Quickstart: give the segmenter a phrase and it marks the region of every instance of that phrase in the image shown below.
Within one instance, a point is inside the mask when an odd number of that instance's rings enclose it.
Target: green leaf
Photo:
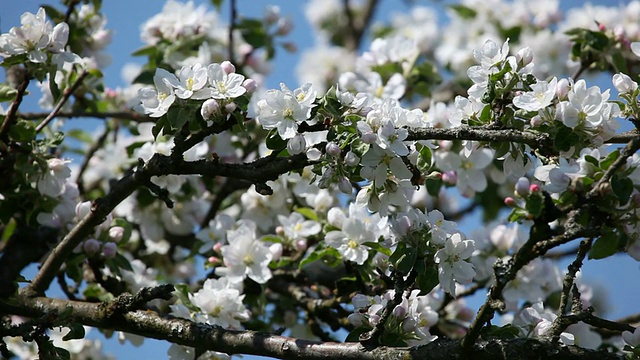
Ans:
[[[267,136],[266,141],[266,145],[268,149],[273,150],[280,150],[286,148],[287,142],[280,137],[276,129],[272,129]]]
[[[362,244],[369,247],[372,249],[388,256],[390,256],[392,253],[390,249],[382,246],[380,243],[376,242],[365,242]]]
[[[600,168],[604,170],[608,169],[617,159],[619,157],[620,153],[619,149],[616,150],[611,152],[605,159],[600,162]]]
[[[167,115],[167,119],[170,125],[172,130],[180,130],[188,121],[192,117],[193,113],[193,109],[179,106],[173,106],[168,109]]]
[[[430,168],[432,164],[432,161],[433,157],[431,149],[427,146],[423,146],[422,149],[420,149],[416,164],[419,170],[423,172],[427,172]]]
[[[79,323],[73,323],[66,326],[71,330],[65,336],[61,339],[65,341],[76,339],[83,339],[85,336],[85,331],[83,325]]]
[[[535,217],[539,217],[542,212],[544,208],[544,195],[540,192],[535,192],[530,195],[526,202],[525,208],[531,215]]]
[[[113,257],[114,263],[118,268],[126,270],[133,272],[133,269],[130,263],[126,257],[119,253],[116,253],[114,259]]]
[[[221,10],[221,6],[223,2],[223,0],[211,0],[212,5],[215,7],[218,12]]]
[[[10,101],[14,99],[17,93],[17,89],[11,86],[4,84],[0,84],[0,102],[5,102]]]
[[[633,192],[634,188],[632,180],[626,177],[620,178],[618,174],[614,174],[611,180],[611,186],[614,193],[618,199],[621,205],[627,204],[630,199],[631,195]]]
[[[434,266],[427,267],[423,273],[419,271],[416,280],[416,284],[420,291],[420,295],[425,295],[429,293],[439,284],[438,271]]]
[[[317,221],[318,221],[318,217],[316,212],[312,209],[307,207],[301,207],[294,210],[299,213],[305,217],[310,220]]]
[[[339,252],[335,249],[331,247],[328,247],[320,249],[316,248],[312,253],[300,262],[299,268],[316,261],[321,261],[327,265],[331,267],[335,267],[339,265],[342,261],[342,257]]]
[[[157,52],[157,48],[156,45],[147,45],[136,50],[130,55],[135,56],[140,56],[153,55]]]
[[[372,329],[364,327],[360,327],[351,331],[348,335],[345,340],[345,342],[359,342],[360,340],[360,335],[364,334],[371,330]]]
[[[457,4],[453,5],[449,5],[449,7],[457,13],[457,15],[464,19],[472,19],[476,17],[477,13],[475,10],[469,7],[463,5]]]
[[[18,142],[29,142],[35,139],[36,135],[36,129],[34,124],[30,121],[20,119],[14,124],[10,127],[9,132],[10,137]]]
[[[88,132],[78,129],[72,129],[67,132],[67,135],[73,138],[83,142],[89,144],[93,143],[94,139]]]
[[[406,275],[410,273],[414,266],[416,262],[417,256],[417,250],[414,248],[406,248],[394,265],[399,272]]]
[[[520,332],[518,328],[510,324],[501,327],[494,325],[489,326],[483,330],[483,336],[491,337],[495,337],[506,340],[518,338]]]
[[[442,178],[428,177],[427,177],[425,181],[425,185],[429,194],[429,195],[437,197],[440,191],[440,189],[443,183],[441,179]]]
[[[615,232],[609,231],[597,239],[593,245],[589,253],[589,259],[602,259],[610,256],[616,253],[619,249],[619,237]]]

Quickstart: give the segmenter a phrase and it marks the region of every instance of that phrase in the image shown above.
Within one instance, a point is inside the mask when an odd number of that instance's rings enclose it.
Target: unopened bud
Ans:
[[[249,79],[245,79],[242,85],[245,89],[246,89],[247,93],[253,93],[257,88],[257,82],[253,79],[247,78]]]
[[[401,305],[397,305],[393,310],[392,314],[393,314],[394,317],[399,318],[404,318],[407,312],[407,311],[405,307]]]
[[[100,242],[95,239],[87,239],[83,244],[83,250],[89,255],[93,255],[99,251],[100,247]]]
[[[367,132],[369,133],[363,133],[361,136],[362,141],[367,144],[372,144],[376,142],[377,140],[377,136],[376,134],[372,132]]]
[[[293,23],[291,19],[287,17],[283,17],[278,20],[276,33],[281,36],[283,36],[289,34],[293,28]]]
[[[86,201],[77,204],[75,210],[76,216],[78,220],[79,220],[85,217],[91,210],[91,203],[90,201]]]
[[[109,229],[109,237],[115,242],[120,242],[122,239],[124,235],[125,230],[123,227],[119,226],[115,226]]]
[[[504,199],[504,204],[509,207],[516,207],[517,205],[517,203],[515,199],[511,197],[508,197]]]
[[[232,113],[237,107],[237,105],[233,102],[232,102],[225,105],[225,112],[230,113]]]
[[[532,193],[536,193],[540,191],[540,186],[537,184],[531,184],[529,188],[530,192]]]
[[[326,146],[326,153],[334,157],[339,157],[341,154],[341,150],[340,146],[333,142],[329,142]]]
[[[209,120],[214,117],[215,114],[218,113],[219,109],[219,105],[216,99],[207,99],[202,105],[201,110],[201,114],[204,120]]]
[[[354,153],[352,151],[348,151],[346,155],[344,160],[346,165],[349,166],[356,166],[360,162],[360,158]]]
[[[634,81],[627,75],[623,73],[619,73],[614,75],[612,81],[615,88],[621,93],[630,93],[636,90],[639,85]]]
[[[282,255],[283,251],[283,245],[280,243],[274,243],[269,247],[269,251],[272,255],[272,259],[275,261],[279,260]]]
[[[515,194],[518,196],[525,198],[530,194],[530,187],[531,185],[529,179],[525,177],[520,177],[516,183],[515,188]]]
[[[117,246],[114,242],[109,242],[104,245],[103,250],[103,254],[105,258],[109,259],[114,258],[117,252]]]
[[[522,67],[526,66],[532,62],[533,60],[533,53],[531,49],[529,47],[525,47],[525,48],[519,50],[516,55],[516,60],[518,64]]]
[[[543,121],[542,117],[540,115],[536,115],[531,118],[530,123],[532,127],[536,127],[542,125]]]
[[[234,65],[229,61],[223,61],[220,65],[220,66],[225,72],[227,74],[235,73],[236,69]]]
[[[212,248],[214,252],[220,252],[221,249],[223,245],[222,243],[218,242],[219,243],[215,243]]]
[[[338,187],[340,191],[348,195],[350,195],[351,194],[353,189],[351,183],[348,178],[344,177],[338,182]]]
[[[598,29],[602,32],[606,31],[606,26],[604,24],[600,23],[598,23]]]
[[[563,77],[563,79],[558,80],[556,87],[556,92],[557,98],[561,100],[565,98],[568,94],[570,85],[567,79]]]
[[[457,176],[456,172],[454,171],[448,170],[450,171],[445,171],[442,175],[442,180],[444,184],[450,185],[454,185],[456,184],[458,179]]]
[[[295,242],[295,246],[296,250],[301,251],[305,251],[307,248],[307,243],[306,239],[300,239]]]

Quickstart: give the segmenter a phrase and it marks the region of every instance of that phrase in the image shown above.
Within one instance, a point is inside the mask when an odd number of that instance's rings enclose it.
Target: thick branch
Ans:
[[[39,297],[18,296],[10,302],[0,302],[0,312],[30,317],[38,317],[64,312],[69,306],[73,308],[71,316],[74,322],[78,322],[89,326],[126,332],[157,339],[165,340],[182,345],[232,354],[246,354],[268,356],[283,359],[361,359],[365,360],[436,359],[510,359],[517,358],[522,360],[546,358],[551,359],[624,359],[620,355],[583,349],[573,346],[560,346],[556,344],[544,343],[531,339],[519,339],[507,341],[498,340],[482,341],[471,348],[469,353],[464,353],[458,341],[443,338],[423,346],[412,348],[398,348],[380,347],[370,350],[365,349],[360,343],[343,343],[310,341],[251,331],[233,331],[203,324],[197,324],[187,319],[163,318],[153,312],[139,310],[116,314],[109,310],[111,304],[70,301]]]
[[[211,177],[220,176],[249,181],[253,183],[264,183],[270,180],[276,180],[279,176],[292,170],[303,168],[311,163],[304,154],[288,157],[269,157],[261,158],[249,163],[229,164],[223,164],[216,160],[202,160],[190,162],[159,154],[155,154],[149,161],[132,173],[119,180],[106,196],[95,201],[92,207],[92,211],[69,232],[47,258],[28,289],[34,295],[44,293],[53,279],[58,270],[77,245],[88,236],[91,231],[104,220],[111,211],[138,188],[150,182],[151,176],[197,174]]]

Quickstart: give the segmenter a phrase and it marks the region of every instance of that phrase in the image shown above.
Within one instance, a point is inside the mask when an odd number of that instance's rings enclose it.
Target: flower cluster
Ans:
[[[255,91],[255,83],[249,79],[245,80],[243,75],[235,73],[235,68],[230,62],[226,61],[219,64],[209,64],[206,68],[199,64],[191,66],[183,66],[179,71],[177,76],[164,69],[157,68],[153,80],[156,88],[141,88],[138,93],[141,103],[134,108],[140,112],[156,118],[164,116],[177,99],[186,100],[190,99],[197,100],[209,99],[202,104],[201,115],[206,120],[210,120],[217,115],[220,106],[224,106],[230,112],[234,110],[233,99],[241,96],[247,92],[247,88]]]

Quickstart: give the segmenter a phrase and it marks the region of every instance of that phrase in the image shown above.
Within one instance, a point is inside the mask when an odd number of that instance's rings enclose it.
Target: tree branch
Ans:
[[[43,128],[47,126],[49,122],[57,116],[62,107],[79,87],[82,83],[85,78],[89,75],[89,72],[83,71],[78,77],[71,87],[65,89],[62,96],[54,108],[49,114],[36,128],[36,132],[40,132]]]
[[[45,315],[59,314],[71,307],[71,316],[75,322],[103,329],[110,329],[168,341],[185,346],[234,354],[245,354],[267,356],[283,359],[352,359],[356,360],[445,359],[459,360],[471,358],[476,359],[519,359],[524,360],[545,358],[570,359],[623,359],[623,355],[617,355],[602,351],[596,351],[538,341],[533,339],[519,339],[506,341],[495,339],[480,341],[470,349],[468,353],[463,352],[458,341],[441,338],[427,345],[411,348],[400,348],[380,347],[370,350],[365,349],[360,343],[343,343],[310,341],[259,332],[225,330],[219,327],[195,323],[189,320],[174,318],[163,318],[154,312],[138,310],[121,313],[108,310],[113,307],[108,303],[90,303],[20,295],[9,301],[0,301],[0,312],[30,317],[41,317]]]

